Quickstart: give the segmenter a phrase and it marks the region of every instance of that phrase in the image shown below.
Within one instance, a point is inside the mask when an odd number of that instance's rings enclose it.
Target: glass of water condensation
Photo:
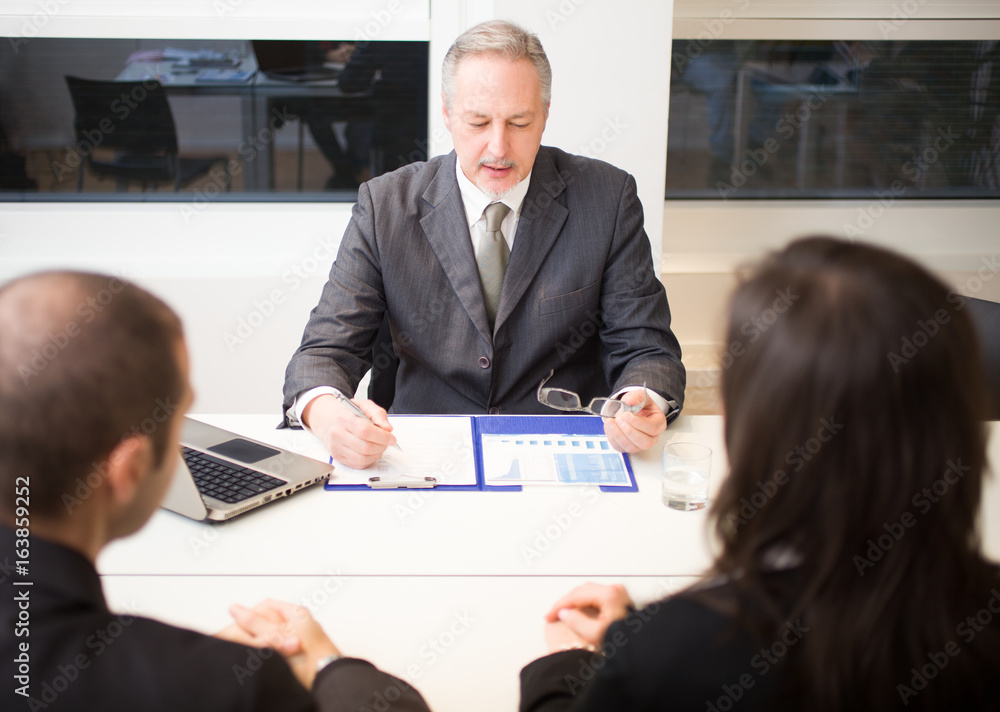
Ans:
[[[665,505],[671,508],[687,511],[702,509],[707,506],[712,453],[710,448],[701,444],[686,442],[673,442],[665,445],[663,452],[662,500]]]

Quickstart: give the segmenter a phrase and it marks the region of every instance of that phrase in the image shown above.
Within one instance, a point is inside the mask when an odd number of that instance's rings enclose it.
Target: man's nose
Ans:
[[[492,155],[498,158],[505,158],[509,148],[508,128],[503,124],[498,122],[494,124],[491,128],[488,146],[487,148]]]

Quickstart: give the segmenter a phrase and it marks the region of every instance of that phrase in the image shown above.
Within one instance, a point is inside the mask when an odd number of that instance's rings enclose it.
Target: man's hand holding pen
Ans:
[[[311,401],[303,412],[303,422],[321,441],[336,461],[354,469],[364,469],[375,463],[389,447],[398,446],[385,410],[370,400],[365,399],[351,400],[339,393],[335,395],[322,395]]]

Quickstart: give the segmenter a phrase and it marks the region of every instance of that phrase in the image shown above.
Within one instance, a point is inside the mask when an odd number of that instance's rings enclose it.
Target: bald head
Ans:
[[[33,378],[37,378],[71,341],[81,335],[84,322],[83,312],[88,310],[88,301],[103,290],[109,294],[122,291],[123,283],[116,278],[82,273],[52,272],[17,279],[0,289],[0,333],[3,337],[0,343],[0,380],[6,389],[14,387],[19,380],[26,387]],[[90,324],[96,316],[96,311],[87,314]]]
[[[158,459],[163,457],[167,443],[167,429],[164,425],[186,391],[186,378],[178,358],[182,335],[179,319],[162,301],[138,287],[113,276],[75,272],[47,272],[17,279],[0,288],[0,514],[11,514],[15,478],[31,477],[32,511],[53,515],[68,514],[100,481],[99,464],[124,437],[150,437]]]

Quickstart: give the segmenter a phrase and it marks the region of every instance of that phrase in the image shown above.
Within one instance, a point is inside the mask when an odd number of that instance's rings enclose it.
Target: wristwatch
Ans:
[[[317,674],[330,664],[344,657],[340,654],[332,654],[323,657],[317,660],[316,666],[316,670],[315,670]]]

